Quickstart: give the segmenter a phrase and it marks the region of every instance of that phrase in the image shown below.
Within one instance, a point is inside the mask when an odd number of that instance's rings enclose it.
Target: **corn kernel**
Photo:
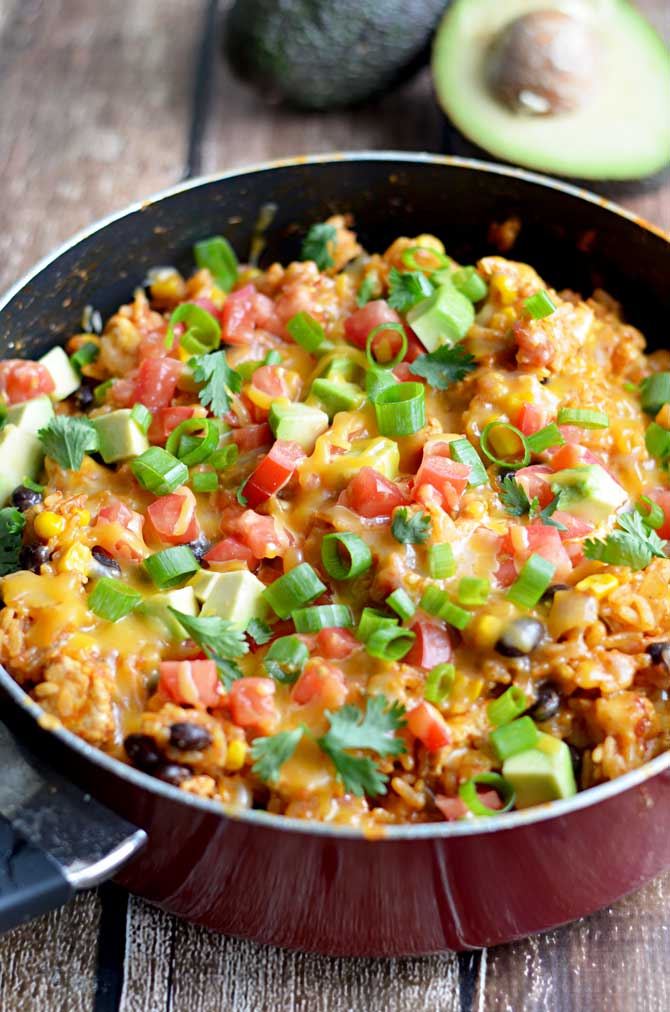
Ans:
[[[246,384],[243,389],[244,395],[255,405],[264,410],[269,410],[272,404],[275,399],[273,395],[259,389],[252,384]]]
[[[225,765],[227,770],[234,771],[241,769],[245,762],[247,750],[247,746],[246,742],[240,739],[233,739],[228,746]]]
[[[91,517],[90,511],[86,509],[77,509],[72,513],[77,519],[81,527],[89,526]]]
[[[604,597],[610,593],[619,586],[619,581],[613,574],[594,574],[583,579],[576,584],[576,590],[583,592],[592,594],[599,599]]]
[[[435,250],[439,253],[445,254],[445,249],[444,245],[440,239],[431,234],[423,233],[414,239],[413,244],[418,246],[425,247]]]
[[[66,523],[65,518],[51,511],[43,511],[36,516],[34,522],[35,533],[41,538],[46,540],[59,534],[65,529]]]
[[[67,549],[56,563],[55,567],[58,572],[74,572],[87,573],[91,562],[91,552],[89,548],[82,544],[73,544]]]
[[[503,620],[496,616],[484,614],[475,617],[471,623],[468,632],[468,640],[472,642],[478,649],[486,651],[491,649],[499,638],[503,628]]]
[[[506,306],[510,305],[517,299],[517,292],[511,281],[505,275],[496,274],[491,281],[490,287],[496,294],[501,305]]]
[[[261,275],[260,269],[251,267],[246,269],[240,273],[238,280],[239,286],[242,287]]]

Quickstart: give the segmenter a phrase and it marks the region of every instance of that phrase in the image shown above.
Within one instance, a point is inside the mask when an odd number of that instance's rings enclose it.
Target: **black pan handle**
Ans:
[[[107,809],[53,771],[21,746],[5,726],[0,723],[0,895],[0,932],[6,931],[32,918],[64,904],[78,891],[94,886],[112,876],[144,846],[146,834]]]

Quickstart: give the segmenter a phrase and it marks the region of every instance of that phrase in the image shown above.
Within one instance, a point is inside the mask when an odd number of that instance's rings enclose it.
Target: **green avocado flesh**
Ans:
[[[279,98],[296,107],[322,110],[355,104],[383,91],[425,63],[429,41],[448,0],[280,0],[236,0],[225,19],[223,46],[226,57],[237,76],[255,86],[267,98]]]
[[[532,11],[567,10],[566,5],[550,0],[455,0],[441,22],[433,48],[433,76],[438,99],[449,118],[467,138],[500,159],[556,174],[595,179],[634,179],[657,172],[670,162],[670,56],[653,28],[628,0],[584,0],[579,10],[585,13],[598,46],[599,64],[593,97],[576,110],[552,115],[534,115],[515,112],[492,94],[485,78],[490,46],[502,27]]]

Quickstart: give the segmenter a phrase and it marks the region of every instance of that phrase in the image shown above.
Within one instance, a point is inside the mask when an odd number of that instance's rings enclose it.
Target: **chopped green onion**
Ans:
[[[640,392],[640,386],[634,383],[629,381],[625,381],[622,385],[623,385],[623,389],[627,391],[627,392],[638,393]]]
[[[482,300],[488,294],[488,286],[481,277],[474,266],[467,266],[456,270],[451,274],[450,279],[455,288],[462,294],[466,296],[471,302],[476,303]]]
[[[222,470],[236,462],[239,455],[239,449],[235,443],[230,443],[212,452],[210,456],[208,462],[215,470]]]
[[[190,418],[184,420],[172,430],[166,443],[166,451],[176,457],[189,467],[194,466],[208,459],[218,445],[220,433],[215,420],[206,418]],[[185,437],[190,432],[203,430],[202,436],[189,442]]]
[[[390,616],[374,608],[367,607],[363,608],[356,633],[357,639],[361,642],[367,641],[374,632],[379,628],[389,626],[394,627],[398,627],[398,620],[395,616]]]
[[[401,362],[407,352],[408,345],[408,341],[406,333],[402,324],[393,322],[386,322],[376,326],[369,332],[366,343],[366,356],[370,366],[387,370],[391,370]],[[396,355],[388,360],[384,361],[377,360],[373,353],[373,343],[374,339],[378,334],[390,330],[395,330],[401,334],[401,345],[399,350]]]
[[[532,719],[528,716],[524,716],[500,726],[490,733],[489,740],[497,757],[502,762],[518,753],[535,746],[539,737],[539,733]]]
[[[185,545],[171,547],[146,558],[143,564],[145,569],[158,589],[170,589],[185,581],[189,577],[198,571],[200,567],[190,548]]]
[[[105,400],[107,392],[113,385],[115,381],[115,378],[110,378],[94,387],[93,392],[96,404],[101,404]]]
[[[406,655],[412,647],[415,639],[415,633],[401,627],[388,625],[378,626],[365,642],[365,649],[369,655],[387,661],[397,661]]]
[[[488,483],[488,476],[480,458],[477,452],[467,438],[459,438],[450,442],[449,446],[452,459],[470,467],[471,471],[468,482],[469,487],[474,487]]]
[[[449,600],[445,602],[440,610],[439,617],[448,624],[460,630],[464,629],[468,625],[472,618],[472,613],[462,608],[458,605]]]
[[[425,271],[423,272],[439,270],[441,268],[449,267],[451,262],[447,256],[430,247],[419,246],[415,246],[406,249],[402,252],[401,259],[404,266],[412,270]],[[434,259],[435,263],[422,265],[417,260],[417,254],[423,255],[427,254]]]
[[[371,272],[364,277],[358,289],[356,300],[357,308],[362,308],[379,292],[380,288],[379,279],[376,272]]]
[[[557,420],[559,425],[573,425],[585,429],[603,429],[609,427],[609,419],[607,414],[593,409],[581,409],[563,408],[559,410]]]
[[[393,438],[411,435],[420,430],[425,424],[425,389],[422,383],[404,382],[387,387],[379,392],[374,403],[378,428],[380,435]]]
[[[459,787],[459,796],[468,809],[476,816],[498,815],[511,810],[514,805],[516,796],[512,784],[501,775],[496,773],[479,773]],[[478,785],[494,788],[500,796],[504,806],[500,809],[492,809],[485,805],[480,799],[477,792]]]
[[[264,364],[261,360],[247,360],[237,365],[237,371],[239,375],[244,382],[250,382],[256,370]]]
[[[141,431],[146,435],[152,422],[152,414],[146,406],[138,402],[134,404],[131,412],[130,417]]]
[[[69,362],[77,372],[81,374],[83,366],[90,364],[97,359],[100,353],[100,348],[95,342],[86,342],[75,352],[70,357]]]
[[[294,683],[298,678],[309,658],[309,648],[296,636],[291,635],[277,638],[271,645],[265,655],[263,663],[270,676],[277,682],[288,684]]]
[[[499,726],[509,723],[524,712],[528,707],[529,703],[525,694],[518,686],[512,685],[498,698],[489,703],[487,710],[488,719],[492,725]]]
[[[25,487],[40,494],[44,492],[46,486],[40,484],[25,476],[23,479],[21,484]]]
[[[161,447],[153,446],[130,462],[130,466],[135,478],[142,487],[153,494],[160,496],[169,494],[188,480],[188,466]]]
[[[337,580],[347,580],[355,578],[369,569],[372,563],[372,555],[366,543],[356,534],[349,532],[328,534],[323,539],[321,547],[321,557],[324,568],[329,576]]]
[[[281,364],[282,360],[282,355],[275,349],[271,349],[266,355],[263,361],[263,365],[277,365]]]
[[[409,620],[414,614],[416,609],[414,604],[406,591],[402,588],[398,588],[388,596],[386,600],[386,605],[398,614],[401,620]]]
[[[551,423],[525,438],[527,445],[533,454],[538,454],[543,452],[550,447],[564,445],[565,441],[558,427],[555,423]]]
[[[524,435],[519,429],[507,422],[501,421],[493,421],[486,425],[480,437],[480,444],[482,452],[497,466],[510,469],[518,469],[528,465],[531,458],[531,452]],[[506,456],[498,455],[508,451]],[[511,446],[512,442],[516,442],[517,446]],[[494,443],[498,443],[498,449],[495,448]],[[500,445],[503,439],[505,444]]]
[[[208,269],[214,278],[217,284],[223,291],[228,292],[233,288],[238,276],[238,261],[236,255],[229,242],[222,236],[214,236],[198,242],[194,245],[194,258],[198,267]]]
[[[525,608],[531,608],[535,606],[550,585],[555,571],[555,565],[545,559],[537,553],[533,553],[522,568],[517,578],[507,591],[506,597],[514,603]]]
[[[472,577],[463,577],[459,583],[457,593],[458,600],[461,605],[474,607],[485,604],[490,593],[490,583],[488,579]]]
[[[642,496],[635,508],[642,518],[645,526],[653,530],[657,530],[661,528],[665,522],[665,511],[660,505],[652,500],[647,496]]]
[[[327,590],[325,586],[309,563],[303,562],[267,586],[262,596],[280,618],[288,619],[295,610],[307,604]]]
[[[214,351],[219,347],[221,335],[221,328],[219,323],[208,311],[193,303],[183,303],[174,310],[170,318],[165,338],[165,348],[172,349],[175,340],[174,327],[178,324],[185,324],[185,331],[179,340],[180,346],[193,355],[202,355]]]
[[[655,416],[663,405],[670,402],[670,372],[659,372],[646,377],[640,384],[640,388],[641,405],[644,411]]]
[[[455,668],[453,664],[449,663],[440,663],[431,669],[427,677],[424,689],[424,699],[429,702],[439,706],[445,702],[452,690],[455,679]]]
[[[381,392],[388,387],[392,387],[396,386],[398,381],[391,371],[384,369],[375,367],[366,370],[365,381],[365,387],[368,398],[374,404]]]
[[[548,317],[555,312],[556,307],[546,291],[540,291],[529,297],[524,300],[524,307],[533,319],[538,320]]]
[[[420,603],[422,610],[443,620],[456,628],[461,629],[465,628],[472,618],[472,614],[451,601],[446,592],[435,586],[429,586],[423,593]]]
[[[434,579],[446,579],[451,577],[455,574],[456,568],[452,547],[450,543],[443,543],[430,546],[429,551],[429,568],[430,576]]]
[[[297,609],[291,614],[297,633],[314,633],[326,628],[340,628],[353,627],[354,622],[350,609],[346,606],[339,604],[331,604]]]
[[[142,594],[118,580],[106,576],[97,581],[96,585],[88,600],[88,607],[100,618],[115,622],[132,612],[142,599]]]
[[[308,352],[313,353],[325,341],[325,333],[321,323],[305,311],[300,311],[291,318],[286,325],[287,330],[295,342]]]
[[[650,455],[664,462],[670,457],[670,432],[655,422],[651,422],[646,430],[645,435],[645,445]]]
[[[214,471],[195,472],[191,478],[191,485],[194,492],[207,493],[216,491],[218,487],[218,476]]]

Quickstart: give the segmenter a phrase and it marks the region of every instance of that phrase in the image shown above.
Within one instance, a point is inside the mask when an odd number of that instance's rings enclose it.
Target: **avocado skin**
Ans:
[[[447,4],[446,0],[236,0],[224,21],[223,49],[227,59],[237,76],[256,87],[265,97],[307,110],[325,110],[357,104],[385,90],[411,74],[428,60],[430,38]]]

